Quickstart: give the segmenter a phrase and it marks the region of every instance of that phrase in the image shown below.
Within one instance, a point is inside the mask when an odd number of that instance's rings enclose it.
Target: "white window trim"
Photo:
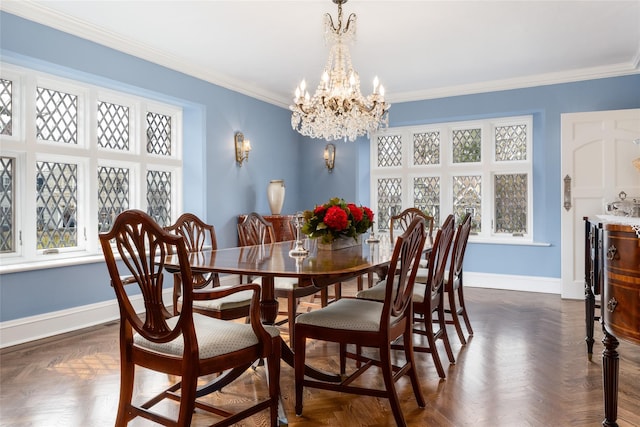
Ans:
[[[182,144],[182,111],[181,107],[55,76],[11,64],[0,63],[0,77],[12,81],[13,109],[13,131],[11,136],[0,136],[0,155],[15,158],[14,184],[15,194],[13,198],[16,252],[0,254],[0,274],[7,273],[96,262],[103,259],[98,237],[97,195],[98,181],[97,172],[98,166],[127,167],[130,171],[130,207],[146,211],[146,170],[170,171],[172,179],[171,218],[176,219],[183,207],[182,190],[183,179]],[[36,161],[50,161],[78,164],[78,209],[76,213],[78,246],[73,248],[60,248],[57,254],[43,255],[43,250],[36,249],[36,198],[28,196],[36,186]],[[73,144],[36,140],[35,97],[37,86],[78,95],[78,144]],[[98,100],[128,106],[130,116],[130,144],[128,152],[99,147],[97,143],[97,106]],[[171,117],[172,152],[170,157],[146,153],[146,111],[164,114]]]
[[[433,124],[417,126],[392,127],[371,135],[370,141],[371,147],[370,199],[373,211],[378,212],[377,199],[377,180],[381,178],[400,178],[402,183],[402,205],[403,209],[414,205],[413,198],[413,185],[415,177],[440,176],[440,217],[443,221],[453,210],[452,180],[454,176],[467,175],[480,175],[482,179],[482,232],[470,235],[470,241],[486,243],[505,244],[520,244],[533,245],[533,148],[533,115],[520,116]],[[528,208],[527,223],[527,233],[517,236],[493,232],[494,212],[494,196],[493,181],[495,173],[527,173],[527,204]],[[527,160],[519,161],[499,162],[495,160],[495,146],[494,142],[495,127],[514,125],[521,123],[527,124]],[[482,142],[481,163],[452,163],[453,149],[450,138],[452,129],[480,128],[482,133]],[[414,165],[413,160],[413,134],[440,131],[440,165]],[[377,136],[399,135],[402,140],[401,165],[396,167],[378,167]]]

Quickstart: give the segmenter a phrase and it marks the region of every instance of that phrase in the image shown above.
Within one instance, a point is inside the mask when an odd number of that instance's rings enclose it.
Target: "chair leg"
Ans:
[[[126,356],[121,355],[121,378],[119,402],[115,426],[118,427],[126,427],[130,418],[128,408],[132,401],[135,372],[134,364],[126,360]]]
[[[388,343],[385,348],[379,348],[380,356],[380,365],[382,372],[386,390],[389,401],[397,426],[402,427],[406,427],[406,422],[402,413],[397,393],[395,387],[395,383],[393,377],[393,371],[391,357],[391,347]]]
[[[328,304],[328,291],[327,287],[323,287],[320,291],[321,308],[322,307],[326,307]]]
[[[347,345],[344,343],[340,343],[339,346],[340,368],[340,372],[343,376],[346,372],[346,353]],[[358,355],[360,354],[358,350]]]
[[[449,360],[451,364],[455,364],[455,360],[450,343],[446,327],[445,317],[444,313],[444,309],[441,302],[438,312],[438,319],[440,331],[440,337],[443,341],[446,352]]]
[[[270,411],[270,415],[271,427],[275,427],[278,426],[278,410],[280,395],[280,384],[279,386],[280,374],[281,348],[283,344],[280,337],[277,337],[272,340],[272,351],[271,355],[267,357],[267,365],[269,381],[269,394],[271,402]]]
[[[413,336],[411,328],[407,328],[403,335],[403,339],[405,355],[407,361],[411,367],[407,373],[409,375],[416,400],[419,407],[423,408],[426,406],[420,385],[415,362],[413,343]]]
[[[462,345],[466,345],[466,340],[463,333],[461,326],[460,321],[458,314],[459,313],[458,308],[455,301],[455,290],[451,290],[453,291],[447,292],[448,296],[450,314],[452,318],[452,323],[454,324],[457,334]]]
[[[342,284],[343,283],[339,282],[334,285],[334,290],[335,296],[334,301],[336,301],[342,298]]]
[[[357,291],[362,291],[363,289],[363,281],[362,276],[358,276],[357,279]]]
[[[463,289],[464,289],[462,285],[459,286],[458,292],[459,304],[461,309],[461,313],[467,329],[470,336],[474,335],[473,329],[472,329],[468,315],[464,299]]]
[[[294,342],[294,349],[295,353],[294,360],[295,395],[295,411],[296,415],[302,415],[303,403],[303,383],[304,377],[305,355],[306,337],[302,334],[298,333],[295,341]]]
[[[197,384],[198,379],[197,375],[182,375],[181,382],[181,387],[180,404],[177,425],[182,426],[186,426],[190,425],[195,409],[195,404]]]

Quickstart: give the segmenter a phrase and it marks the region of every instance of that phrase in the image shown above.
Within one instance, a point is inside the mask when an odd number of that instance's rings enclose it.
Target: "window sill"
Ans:
[[[545,247],[550,247],[552,243],[544,242],[538,242],[527,240],[508,239],[484,238],[482,237],[474,238],[474,236],[469,236],[469,243],[500,245],[526,246]]]
[[[104,258],[102,254],[81,255],[81,256],[68,254],[67,256],[61,255],[53,259],[41,260],[26,262],[18,262],[16,258],[15,260],[17,262],[11,263],[12,259],[8,259],[0,260],[0,275],[5,274],[52,268],[64,267],[91,263],[104,262]]]

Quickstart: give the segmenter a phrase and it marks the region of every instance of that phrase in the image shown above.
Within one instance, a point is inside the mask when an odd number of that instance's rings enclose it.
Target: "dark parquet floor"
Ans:
[[[409,383],[403,379],[397,384],[404,414],[410,426],[483,426],[495,427],[558,426],[600,426],[604,415],[603,409],[600,328],[597,324],[594,361],[587,360],[584,338],[584,302],[562,300],[556,295],[468,288],[466,298],[475,333],[466,346],[461,346],[451,326],[450,335],[457,363],[448,367],[446,381],[439,380],[429,354],[417,354],[422,387],[427,404],[424,409],[417,408]],[[83,330],[5,349],[0,352],[0,425],[8,427],[42,427],[67,426],[90,427],[113,426],[117,406],[119,383],[118,329],[117,321]],[[340,426],[385,427],[394,424],[387,400],[335,393],[316,389],[305,390],[304,413],[300,418],[294,415],[293,369],[283,364],[281,380],[284,410],[291,426]],[[621,427],[640,426],[640,347],[621,341],[618,423]],[[213,400],[228,402],[230,408],[264,394],[264,368],[248,371],[233,385],[209,397]],[[325,369],[336,368],[336,347],[315,341],[308,348],[308,360]],[[167,376],[140,371],[136,393],[148,396],[167,383]],[[264,412],[242,422],[243,426],[267,426]],[[204,426],[210,419],[196,413],[192,426]],[[373,384],[380,383],[374,369],[362,379]],[[354,292],[350,283],[343,292],[348,295]],[[150,425],[137,421],[130,424],[136,426]],[[446,356],[442,350],[441,359],[446,363]]]

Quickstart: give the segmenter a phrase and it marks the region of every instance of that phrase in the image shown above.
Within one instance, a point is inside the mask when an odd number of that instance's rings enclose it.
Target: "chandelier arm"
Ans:
[[[350,101],[352,102],[352,103],[358,106],[361,111],[364,111],[368,113],[372,112],[376,107],[379,104],[377,100],[375,100],[370,108],[366,107],[363,103],[356,99]]]
[[[315,107],[314,109],[313,107],[308,110],[305,109],[303,103],[302,103],[295,104],[299,110],[305,114],[309,114],[315,111]]]
[[[355,22],[357,18],[355,13],[351,13],[348,19],[344,29],[343,32],[345,34],[349,32],[350,25]]]

